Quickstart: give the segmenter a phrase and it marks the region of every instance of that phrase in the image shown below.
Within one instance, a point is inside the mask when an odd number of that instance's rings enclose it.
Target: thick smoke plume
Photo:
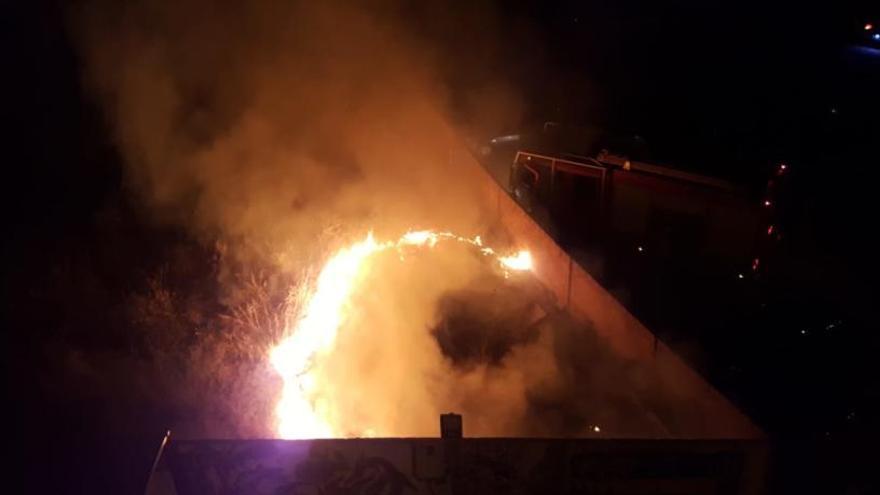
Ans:
[[[471,121],[483,126],[515,119],[516,105],[502,84],[485,80],[477,71],[455,75],[455,56],[419,30],[426,22],[452,40],[459,20],[438,7],[411,7],[380,1],[367,7],[358,2],[161,2],[87,3],[77,13],[76,27],[88,86],[104,107],[125,166],[126,187],[139,199],[144,214],[160,224],[181,226],[214,256],[207,273],[217,285],[216,305],[206,287],[170,288],[162,272],[130,300],[131,322],[143,332],[149,372],[131,371],[161,384],[163,404],[177,411],[175,428],[185,435],[272,435],[272,403],[279,388],[266,364],[266,353],[290,328],[282,314],[297,303],[315,269],[337,245],[371,230],[384,239],[412,228],[443,229],[470,236],[485,231],[474,171],[459,167],[451,153],[458,139],[452,120],[450,80],[473,81],[475,90],[462,98],[482,111]],[[474,291],[485,271],[471,254],[453,250],[432,254],[415,269],[395,259],[377,259],[368,285],[357,294],[357,312],[343,331],[333,358],[322,361],[320,373],[331,381],[324,395],[333,398],[337,413],[360,431],[372,424],[380,435],[433,435],[438,413],[456,409],[467,414],[468,434],[578,434],[590,425],[582,407],[567,405],[583,373],[571,369],[575,356],[558,361],[559,335],[518,327],[502,316],[476,326],[501,334],[471,344],[495,346],[492,352],[462,350],[457,326],[473,320],[467,312],[532,311],[533,306],[484,296],[494,288]],[[488,57],[494,52],[475,33],[493,28],[481,6],[466,43],[450,45]],[[93,363],[77,358],[78,368],[89,374]],[[459,64],[472,71],[474,63]]]
[[[287,267],[300,263],[305,249],[332,228],[400,230],[427,221],[438,227],[474,228],[478,217],[472,180],[449,160],[454,136],[446,115],[447,97],[434,51],[399,19],[402,10],[382,2],[367,8],[354,2],[203,2],[197,1],[91,5],[83,15],[82,42],[88,80],[107,107],[127,168],[129,184],[164,219],[186,224],[202,235],[243,243]]]

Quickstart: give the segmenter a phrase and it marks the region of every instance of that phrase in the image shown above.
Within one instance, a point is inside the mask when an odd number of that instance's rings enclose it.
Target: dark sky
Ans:
[[[734,178],[758,176],[772,161],[802,161],[816,194],[829,198],[819,212],[831,240],[863,231],[848,223],[845,212],[869,209],[867,187],[873,182],[870,147],[877,128],[877,58],[855,56],[846,49],[871,13],[864,4],[833,2],[694,2],[609,1],[605,2],[516,2],[493,8],[493,31],[500,40],[491,60],[468,58],[468,36],[445,29],[431,31],[430,15],[415,13],[413,23],[425,23],[425,32],[451,53],[452,68],[447,75],[452,91],[465,92],[475,82],[469,74],[483,72],[512,86],[525,103],[522,123],[534,125],[551,119],[573,124],[598,124],[618,132],[643,136],[657,162]],[[68,33],[68,16],[75,3],[45,1],[16,3],[5,18],[3,53],[8,69],[4,83],[12,153],[8,172],[17,178],[5,181],[6,223],[22,239],[56,235],[60,229],[76,229],[107,196],[118,190],[121,169],[96,101],[84,96],[78,59]],[[852,240],[830,246],[838,251],[863,250],[866,242],[857,234]],[[464,30],[478,36],[481,20],[477,19]]]
[[[802,2],[632,2],[515,2],[491,9],[500,39],[494,59],[477,61],[491,68],[492,76],[511,82],[526,103],[526,123],[550,120],[599,125],[644,136],[659,159],[680,166],[700,166],[712,154],[730,163],[723,167],[742,167],[744,159],[756,151],[775,159],[799,147],[805,118],[814,122],[831,108],[848,104],[846,98],[872,97],[871,91],[854,87],[867,84],[843,59],[842,52],[871,11],[856,2],[831,2],[807,5]],[[12,7],[13,15],[5,16],[4,43],[12,90],[6,93],[22,139],[17,139],[30,163],[54,164],[60,161],[48,158],[50,152],[76,157],[104,144],[94,104],[82,98],[76,55],[67,33],[67,2],[29,2]],[[468,85],[467,39],[446,30],[433,35],[442,44],[454,50],[464,69],[449,77],[453,88]],[[35,154],[32,150],[49,136],[56,145]],[[89,139],[81,139],[72,130],[90,133]],[[71,166],[51,173],[71,173]],[[479,21],[468,27],[479,32]],[[851,101],[856,108],[868,102]]]

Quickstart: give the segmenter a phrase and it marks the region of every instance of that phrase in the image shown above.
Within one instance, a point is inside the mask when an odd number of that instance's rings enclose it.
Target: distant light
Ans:
[[[870,23],[868,23],[864,25],[864,30],[868,31],[872,30],[874,26]]]
[[[764,202],[764,206],[768,206],[767,207],[771,206],[771,201],[769,200],[765,200]]]
[[[593,426],[593,430],[594,432],[599,433],[601,430],[599,426]]]
[[[752,263],[751,269],[754,271],[757,271],[759,267],[760,262],[759,258],[755,258]]]
[[[874,33],[872,36],[872,38],[876,41],[880,41],[880,33]]]
[[[638,252],[643,252],[643,248],[642,246],[638,246],[637,248]]]
[[[774,225],[770,225],[767,230],[767,234],[771,236],[774,230]]]
[[[787,169],[787,165],[785,164],[780,164],[779,168],[781,169],[779,170],[785,170]],[[836,112],[836,109],[832,109],[833,112]]]
[[[738,276],[739,279],[744,279],[744,275],[741,273],[739,273]]]
[[[806,335],[807,331],[803,329],[799,332],[803,335]]]

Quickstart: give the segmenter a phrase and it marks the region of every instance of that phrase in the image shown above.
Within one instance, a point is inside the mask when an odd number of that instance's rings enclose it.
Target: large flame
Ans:
[[[377,242],[371,233],[364,239],[338,251],[324,265],[307,296],[307,301],[293,328],[288,330],[287,337],[272,350],[270,355],[271,363],[283,381],[281,397],[276,407],[277,436],[288,439],[337,437],[345,434],[328,419],[331,404],[324,404],[317,398],[320,385],[312,372],[315,361],[331,353],[340,327],[345,323],[350,298],[364,273],[371,256],[382,251],[407,247],[433,247],[439,242],[445,240],[467,243],[476,247],[484,255],[494,257],[502,268],[508,271],[523,271],[532,269],[532,260],[528,251],[521,251],[511,256],[498,256],[493,249],[483,246],[481,237],[467,238],[450,233],[424,230],[407,232],[396,241]],[[368,436],[370,432],[364,430],[363,435]]]

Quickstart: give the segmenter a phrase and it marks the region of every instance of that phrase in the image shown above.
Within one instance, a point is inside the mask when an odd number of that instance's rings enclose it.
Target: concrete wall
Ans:
[[[400,494],[563,494],[586,493],[642,494],[648,493],[715,494],[755,494],[756,486],[751,478],[753,454],[761,449],[753,442],[708,441],[694,442],[630,440],[626,441],[590,440],[487,439],[443,440],[436,439],[399,439],[191,441],[171,442],[150,479],[146,491],[147,495],[165,495],[267,493],[312,493],[335,494],[375,493]]]

